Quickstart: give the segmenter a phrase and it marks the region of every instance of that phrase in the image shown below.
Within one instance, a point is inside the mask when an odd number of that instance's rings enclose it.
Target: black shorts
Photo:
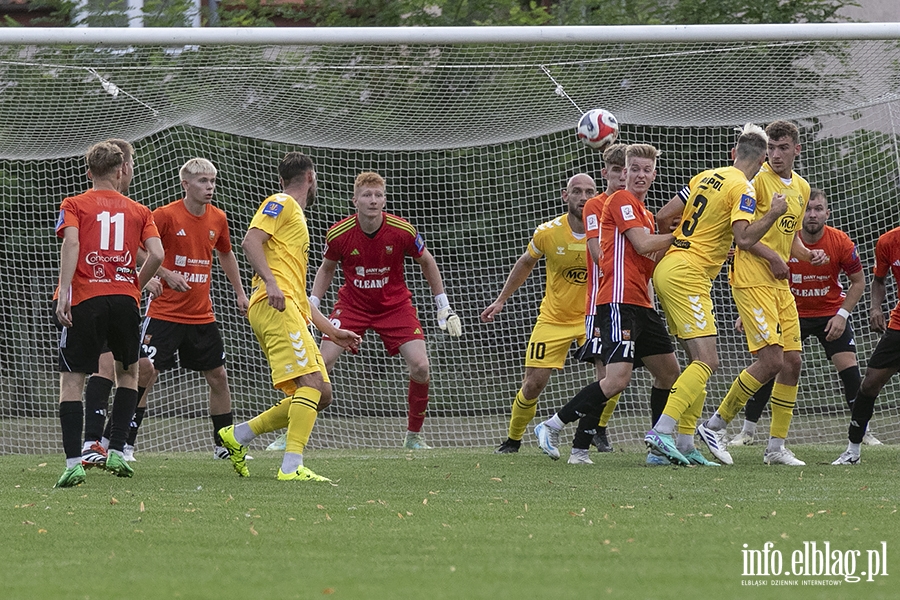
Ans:
[[[186,369],[202,372],[215,369],[225,364],[224,346],[217,322],[202,324],[184,324],[146,317],[141,331],[142,355],[148,356],[157,371],[165,371],[180,366]]]
[[[59,321],[56,312],[58,304],[58,299],[54,298],[51,302],[50,312],[51,322],[57,330],[61,332],[64,328],[63,326]],[[103,346],[100,353],[103,354],[107,353],[110,351],[107,344],[104,342]]]
[[[666,327],[658,313],[653,309],[635,305],[614,303],[597,306],[597,314],[600,324],[602,343],[601,358],[605,364],[620,362],[627,362],[637,366],[641,365],[643,357],[674,353],[674,347]]]
[[[808,318],[800,318],[801,336],[801,340],[804,341],[810,336],[814,336],[818,339],[824,350],[828,359],[831,359],[835,354],[843,352],[856,352],[856,347],[854,337],[854,332],[850,321],[848,318],[843,334],[838,339],[831,341],[826,340],[825,327],[832,317],[810,317]]]
[[[867,368],[896,370],[900,369],[900,331],[888,328],[882,336],[867,363]]]
[[[577,349],[574,356],[576,360],[594,364],[598,361],[602,361],[602,339],[600,321],[597,313],[599,306],[595,308],[595,314],[586,317],[585,325],[587,338],[584,344]],[[643,363],[640,358],[635,358],[633,365],[634,369],[643,367]]]
[[[63,328],[60,338],[59,357],[59,372],[72,372],[89,374],[97,372],[99,356],[106,351],[111,351],[115,359],[126,368],[138,361],[140,342],[140,313],[137,303],[133,297],[122,295],[99,296],[85,300],[72,307],[72,327]]]

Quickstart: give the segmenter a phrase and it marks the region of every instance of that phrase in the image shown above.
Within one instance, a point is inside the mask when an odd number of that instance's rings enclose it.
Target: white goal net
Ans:
[[[128,138],[136,147],[136,174],[129,195],[153,209],[181,197],[177,169],[195,155],[213,160],[219,170],[215,203],[226,211],[247,288],[252,272],[238,245],[259,202],[278,189],[276,166],[286,150],[301,150],[313,156],[319,175],[319,199],[310,213],[312,274],[321,259],[326,228],[351,212],[352,182],[359,170],[377,170],[388,180],[388,209],[414,223],[440,265],[449,297],[463,321],[464,337],[453,340],[437,329],[430,292],[417,266],[410,262],[407,275],[423,323],[432,367],[431,400],[424,430],[432,446],[491,446],[505,439],[510,405],[522,379],[524,350],[543,293],[544,274],[539,266],[493,324],[481,324],[477,316],[493,300],[537,225],[564,212],[560,193],[568,177],[582,171],[600,178],[600,156],[576,140],[573,129],[582,111],[599,106],[611,110],[621,122],[621,141],[653,143],[663,151],[648,204],[656,211],[698,171],[727,163],[736,125],[790,118],[801,126],[803,151],[796,171],[829,194],[832,221],[856,241],[870,282],[876,237],[900,223],[900,101],[899,30],[798,26],[792,29],[736,28],[719,27],[708,41],[698,41],[697,29],[646,28],[636,39],[634,28],[573,28],[578,35],[547,35],[555,28],[535,28],[514,42],[486,43],[481,29],[472,39],[446,40],[444,34],[385,30],[386,40],[361,44],[363,30],[323,42],[314,37],[316,30],[294,30],[295,40],[265,43],[265,31],[227,43],[183,40],[151,31],[112,30],[110,39],[74,38],[60,42],[0,37],[0,453],[59,452],[57,334],[48,314],[57,275],[59,246],[53,230],[60,200],[86,188],[83,153],[91,144],[109,137]],[[379,340],[370,332],[359,355],[342,357],[332,375],[336,401],[317,421],[311,447],[398,447],[405,429],[407,377],[402,359],[387,357]],[[141,451],[206,450],[212,447],[205,381],[196,372],[165,372],[153,389],[137,445]],[[250,328],[237,313],[232,292],[220,268],[214,268],[213,300],[224,336],[236,419],[247,419],[280,399]],[[807,342],[792,438],[796,443],[844,441],[849,417],[838,376],[813,338]],[[711,379],[706,415],[713,410],[738,372],[753,360],[731,325],[736,315],[723,275],[714,284],[723,368]],[[649,377],[639,370],[609,425],[613,444],[638,444],[649,423]],[[591,379],[592,369],[571,360],[541,395],[538,418],[550,415]],[[872,426],[883,441],[898,442],[900,379],[893,379],[880,396]],[[878,338],[867,324],[868,291],[852,317],[862,370]],[[339,278],[323,302],[323,311],[332,307]],[[895,283],[888,283],[890,307],[896,302]]]

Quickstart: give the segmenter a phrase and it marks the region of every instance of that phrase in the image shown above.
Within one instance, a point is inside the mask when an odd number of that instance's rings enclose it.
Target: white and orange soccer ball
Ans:
[[[617,139],[619,131],[618,121],[612,113],[602,108],[598,108],[586,111],[577,124],[576,131],[577,137],[583,141],[586,145],[594,149],[602,150]]]

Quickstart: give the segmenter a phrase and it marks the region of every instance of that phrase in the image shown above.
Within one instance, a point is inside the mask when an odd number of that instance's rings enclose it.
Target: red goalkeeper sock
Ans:
[[[428,395],[429,387],[429,382],[421,383],[411,380],[409,384],[408,399],[409,410],[408,417],[408,431],[415,432],[419,432],[422,428],[429,399]]]

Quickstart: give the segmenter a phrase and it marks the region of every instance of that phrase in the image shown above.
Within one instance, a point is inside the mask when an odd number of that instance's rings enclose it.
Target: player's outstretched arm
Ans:
[[[760,241],[748,248],[747,251],[769,262],[771,272],[776,279],[787,279],[789,275],[789,269],[787,263],[773,250],[761,242]]]
[[[462,333],[461,321],[450,306],[449,301],[444,291],[441,275],[433,255],[426,249],[421,256],[415,259],[420,266],[435,298],[438,324],[441,329],[446,331],[452,337],[459,337]]]
[[[539,259],[535,258],[527,251],[517,260],[510,272],[505,283],[496,300],[483,311],[480,316],[481,321],[485,322],[489,322],[493,321],[494,317],[501,312],[506,301],[527,279]]]
[[[265,257],[264,245],[272,236],[261,229],[251,227],[247,232],[242,242],[242,247],[253,269],[265,284],[268,304],[280,312],[285,310],[285,295],[278,285]]]
[[[769,210],[761,217],[752,223],[745,220],[739,220],[732,223],[732,230],[735,241],[735,245],[742,250],[748,250],[760,241],[765,234],[777,220],[781,216],[786,212],[787,208],[786,200],[784,194],[774,194],[772,204]]]
[[[362,338],[354,332],[336,327],[319,309],[317,306],[311,303],[310,308],[311,316],[314,326],[333,342],[345,350],[349,350],[354,354],[358,352]]]
[[[645,227],[638,226],[628,229],[624,232],[626,237],[640,255],[649,255],[661,250],[667,249],[674,241],[674,237],[671,233],[661,234],[653,234]]]
[[[830,259],[823,249],[818,249],[811,250],[805,246],[800,238],[799,233],[796,233],[792,243],[791,254],[792,257],[808,262],[815,266],[819,266],[829,263]]]
[[[338,265],[337,261],[332,260],[325,258],[316,273],[313,284],[311,294],[309,298],[310,303],[315,305],[318,309],[322,299],[330,286],[332,282]]]
[[[246,316],[249,305],[249,300],[244,290],[241,279],[240,271],[236,257],[233,251],[225,253],[217,251],[219,262],[229,281],[235,291],[238,310],[242,316]]]

